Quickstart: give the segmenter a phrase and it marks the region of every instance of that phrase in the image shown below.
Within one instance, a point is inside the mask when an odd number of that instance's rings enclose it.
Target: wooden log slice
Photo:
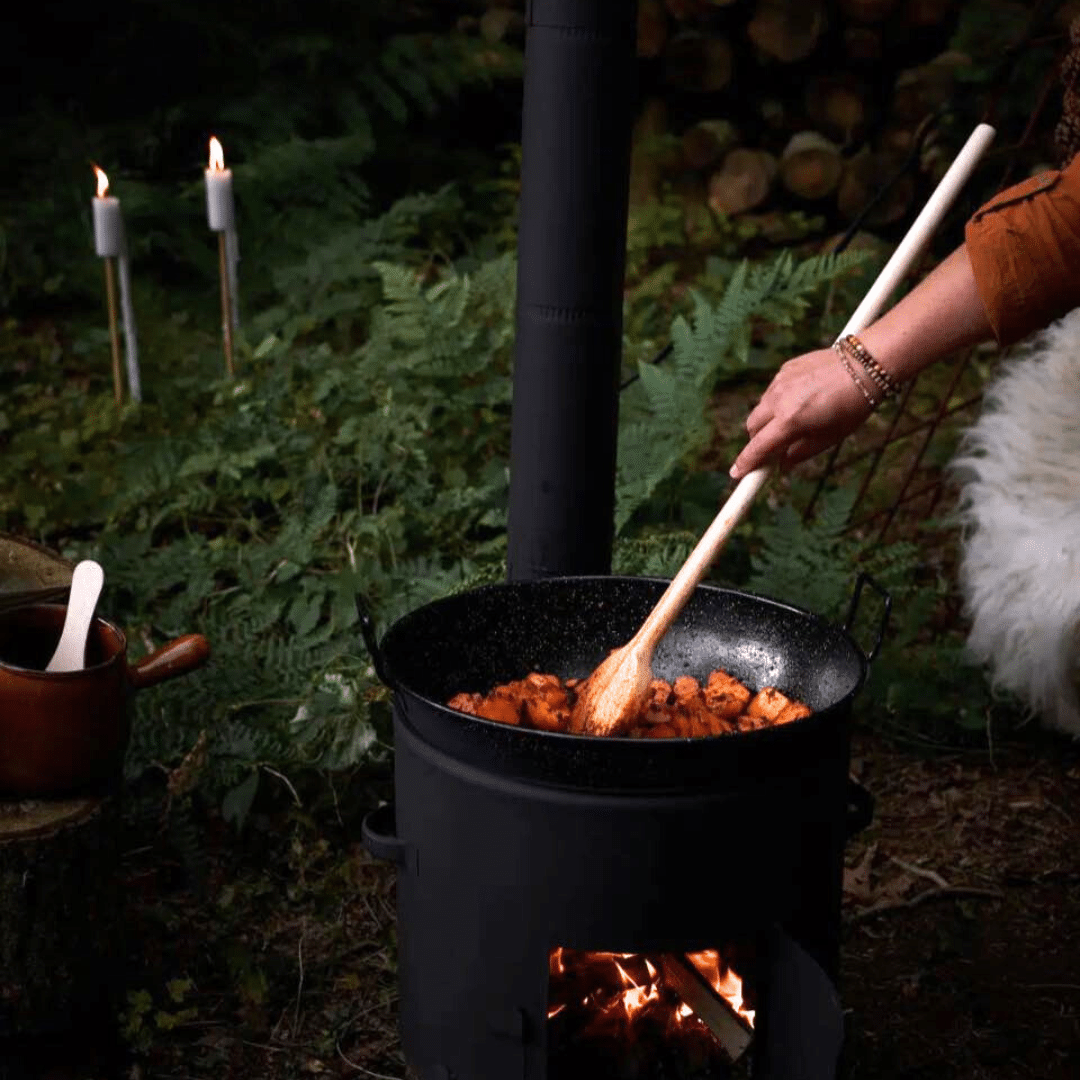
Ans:
[[[846,162],[837,193],[837,207],[842,216],[849,221],[856,219],[896,175],[903,159],[898,155],[883,151],[873,152],[866,148]],[[871,228],[889,225],[901,218],[910,208],[914,195],[914,180],[909,171],[899,178],[877,202],[863,221],[864,226]]]
[[[878,60],[883,56],[882,32],[877,27],[854,25],[850,25],[844,29],[843,38],[845,56],[851,61],[862,64]]]
[[[722,168],[710,178],[708,193],[709,206],[715,213],[734,215],[753,209],[765,201],[768,196],[777,171],[777,163],[771,155],[764,151],[746,148],[737,148],[726,155]]]
[[[923,65],[901,71],[895,82],[890,111],[890,118],[900,126],[915,126],[934,110],[947,102],[954,89],[957,70],[971,64],[970,57],[958,52],[945,52]]]
[[[804,106],[812,124],[828,137],[847,142],[854,140],[862,133],[866,125],[869,108],[869,91],[859,78],[844,72],[835,72],[811,78],[804,93]]]
[[[836,190],[844,168],[839,148],[816,132],[805,131],[794,134],[782,153],[779,170],[781,181],[786,190],[800,198],[813,201],[826,197]]]
[[[757,8],[747,27],[748,35],[755,45],[768,57],[787,63],[805,58],[814,50],[825,26],[825,12],[821,0],[758,0]]]
[[[712,93],[723,89],[730,82],[733,68],[733,51],[727,40],[721,36],[691,32],[684,32],[671,39],[664,54],[664,77],[666,82],[675,88],[696,93]]]
[[[681,137],[683,160],[686,168],[693,170],[703,169],[717,163],[728,150],[732,149],[738,140],[738,133],[731,122],[723,119],[708,119],[700,121],[684,131]]]
[[[115,1013],[122,981],[123,946],[119,848],[119,820],[115,800],[81,799],[0,803],[0,989],[0,1038],[66,1031],[95,1018],[111,1019]]]

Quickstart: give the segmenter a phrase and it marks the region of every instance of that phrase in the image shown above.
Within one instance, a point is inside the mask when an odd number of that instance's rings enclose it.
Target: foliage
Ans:
[[[869,722],[909,732],[922,728],[986,728],[993,703],[983,671],[965,657],[963,635],[952,625],[942,627],[939,612],[953,601],[954,584],[934,567],[923,548],[907,540],[879,546],[853,532],[850,519],[857,489],[851,485],[823,493],[813,519],[806,523],[790,502],[778,507],[770,520],[758,525],[758,548],[751,557],[752,573],[746,585],[750,590],[795,604],[835,622],[843,620],[857,570],[866,571],[892,598],[892,615],[884,645],[872,668],[867,692],[859,705]],[[882,614],[881,604],[865,593],[850,632],[867,649],[874,642]]]
[[[125,55],[126,65],[95,71],[91,85],[67,85],[83,69],[60,63],[52,24],[27,29],[29,49],[11,59],[28,70],[20,84],[42,88],[5,117],[0,105],[0,130],[14,153],[0,184],[0,309],[56,306],[61,301],[99,304],[101,272],[93,259],[89,202],[93,186],[89,162],[99,162],[110,176],[112,192],[121,198],[136,271],[211,287],[217,270],[213,238],[206,232],[202,175],[208,136],[220,135],[235,175],[245,300],[260,302],[274,291],[273,274],[359,227],[390,201],[383,190],[401,190],[391,177],[399,159],[417,157],[414,129],[457,103],[467,91],[521,76],[521,54],[511,47],[443,30],[440,12],[411,11],[406,22],[399,6],[379,1],[358,6],[318,0],[305,10],[305,30],[298,30],[292,5],[263,4],[254,27],[250,11],[200,3],[159,13],[155,2],[136,6],[129,19],[92,21],[84,55]],[[451,145],[424,151],[427,184],[465,176],[468,161]],[[131,85],[147,91],[132,115]],[[170,36],[170,49],[160,49],[163,31]],[[93,34],[108,39],[95,46]]]
[[[672,356],[664,365],[641,361],[638,366],[639,379],[622,396],[618,457],[616,528],[621,533],[634,516],[692,467],[713,436],[708,413],[709,393],[719,380],[746,371],[751,364],[754,326],[765,322],[772,328],[788,325],[806,310],[811,295],[861,262],[859,254],[817,256],[798,263],[788,251],[765,264],[752,264],[745,260],[735,266],[716,305],[699,292],[693,293],[693,309],[689,318],[679,315],[671,326]]]
[[[104,392],[87,395],[70,386],[50,393],[33,381],[14,388],[9,405],[18,418],[5,435],[0,519],[9,530],[68,539],[67,549],[96,556],[108,569],[110,608],[145,649],[184,632],[203,630],[214,645],[214,662],[206,672],[142,696],[130,767],[136,772],[154,760],[173,767],[206,731],[211,786],[236,790],[226,809],[240,820],[266,770],[347,765],[379,753],[371,712],[383,696],[358,642],[355,596],[361,593],[385,620],[453,588],[503,560],[514,260],[505,254],[464,273],[449,268],[431,285],[409,266],[374,264],[383,301],[373,312],[366,341],[337,353],[287,306],[262,318],[270,332],[235,385],[182,375],[149,387],[153,401],[116,413]],[[400,209],[386,216],[391,223],[410,216]]]

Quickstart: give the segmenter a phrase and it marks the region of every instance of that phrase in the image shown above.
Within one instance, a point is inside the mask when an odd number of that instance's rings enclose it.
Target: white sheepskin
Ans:
[[[962,485],[960,512],[963,525],[960,582],[972,626],[967,645],[974,658],[990,666],[994,687],[1010,691],[1049,726],[1080,737],[1080,393],[1080,312],[1079,308],[1037,336],[1013,356],[987,390],[982,416],[965,434],[951,469]]]

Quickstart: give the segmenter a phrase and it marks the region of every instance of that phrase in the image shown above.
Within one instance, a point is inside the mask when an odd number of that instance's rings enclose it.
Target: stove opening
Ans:
[[[689,953],[630,953],[596,952],[557,947],[549,953],[548,1016],[548,1080],[657,1080],[678,1076],[682,1080],[714,1080],[732,1075],[730,1067],[744,1056],[754,1037],[755,996],[736,971],[752,968],[750,949],[733,947]]]

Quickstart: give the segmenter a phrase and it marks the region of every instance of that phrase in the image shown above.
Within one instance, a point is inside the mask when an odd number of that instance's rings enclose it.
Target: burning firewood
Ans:
[[[753,1029],[727,1000],[713,988],[696,967],[685,955],[671,953],[661,955],[656,958],[666,985],[674,989],[686,1004],[710,1030],[730,1060],[734,1062],[745,1052],[753,1038]]]

